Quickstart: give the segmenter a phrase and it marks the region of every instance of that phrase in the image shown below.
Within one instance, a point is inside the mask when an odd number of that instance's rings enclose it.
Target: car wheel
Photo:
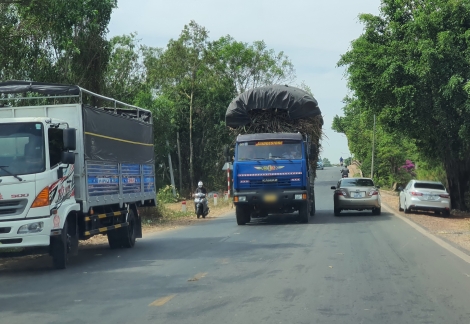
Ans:
[[[403,208],[401,208],[401,201],[399,197],[399,204],[398,209],[399,211],[403,211]]]
[[[378,208],[373,208],[372,210],[372,214],[375,215],[380,215],[381,213],[381,209],[380,207]]]
[[[450,215],[450,210],[445,210],[443,213],[444,217],[449,217]]]
[[[338,208],[334,208],[334,215],[336,216],[340,216],[341,211],[342,210]]]
[[[411,209],[406,206],[406,202],[405,200],[404,208],[404,212],[405,214],[409,214],[411,211]]]
[[[433,212],[437,215],[441,215],[441,212],[436,210],[436,211]]]

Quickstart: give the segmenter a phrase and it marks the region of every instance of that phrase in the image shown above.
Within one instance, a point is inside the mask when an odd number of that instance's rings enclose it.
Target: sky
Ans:
[[[297,80],[292,85],[300,85],[302,81],[310,87],[319,104],[324,120],[321,158],[327,158],[333,163],[338,163],[341,155],[345,159],[350,155],[346,136],[335,132],[330,128],[335,115],[343,116],[343,98],[349,94],[344,68],[336,66],[341,55],[348,51],[352,41],[360,36],[363,30],[363,25],[359,23],[358,14],[365,13],[378,14],[381,0],[291,0],[287,1],[273,0],[239,0],[235,1],[219,0],[178,0],[166,1],[144,0],[118,0],[118,7],[112,14],[109,29],[109,37],[136,32],[142,44],[154,47],[165,47],[170,39],[177,39],[184,26],[192,20],[205,27],[209,32],[210,40],[215,40],[228,34],[238,41],[250,43],[264,39],[268,48],[273,49],[277,52],[283,51],[290,59],[295,67]]]

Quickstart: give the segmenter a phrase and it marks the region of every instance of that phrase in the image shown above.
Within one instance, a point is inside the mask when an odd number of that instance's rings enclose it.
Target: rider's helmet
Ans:
[[[201,181],[198,182],[198,187],[201,188],[203,187],[203,182]]]

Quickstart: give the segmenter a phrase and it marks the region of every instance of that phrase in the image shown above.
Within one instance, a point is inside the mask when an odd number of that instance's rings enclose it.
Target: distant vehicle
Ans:
[[[427,181],[411,180],[404,189],[399,187],[400,192],[399,201],[399,210],[409,214],[413,210],[433,211],[437,214],[443,213],[444,216],[449,216],[451,207],[450,202],[450,196],[445,187],[441,182],[435,181]]]
[[[323,170],[324,169],[323,162],[321,161],[317,161],[317,169]]]
[[[368,178],[341,178],[336,186],[332,186],[331,189],[335,190],[334,195],[334,215],[339,216],[342,210],[372,210],[373,215],[381,215],[381,198],[379,190],[380,187],[375,185],[372,179]]]

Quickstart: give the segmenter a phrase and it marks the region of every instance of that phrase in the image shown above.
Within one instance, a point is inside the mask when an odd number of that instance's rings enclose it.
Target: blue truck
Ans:
[[[252,89],[233,100],[226,113],[226,124],[236,130],[244,130],[248,133],[238,135],[235,141],[233,171],[233,199],[236,210],[237,225],[244,225],[254,218],[265,217],[269,214],[290,214],[298,211],[298,220],[303,223],[308,223],[309,217],[314,215],[315,209],[314,180],[318,155],[318,145],[319,137],[311,136],[308,131],[313,128],[304,126],[315,119],[318,115],[321,118],[318,106],[315,99],[305,92],[299,89],[285,86],[273,86]],[[304,107],[297,105],[297,113],[303,108],[303,114],[292,114],[292,107],[300,102]],[[284,129],[301,130],[297,132],[275,132],[280,128]],[[260,130],[275,130],[271,132],[256,132]],[[243,122],[241,117],[247,117]]]

